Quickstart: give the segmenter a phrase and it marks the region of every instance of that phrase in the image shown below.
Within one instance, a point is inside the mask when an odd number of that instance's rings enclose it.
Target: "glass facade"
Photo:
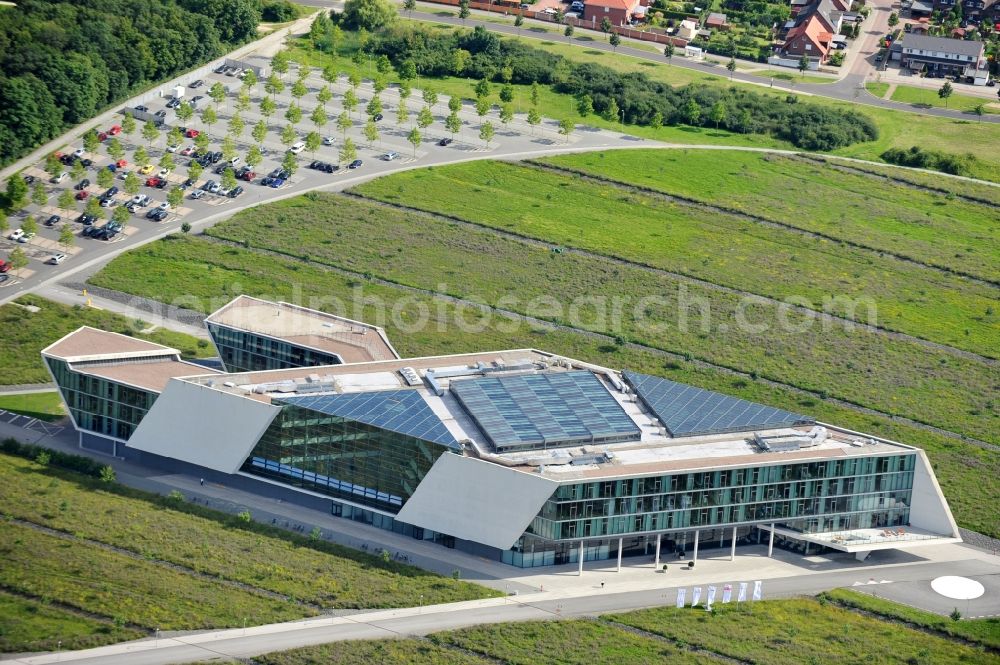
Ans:
[[[505,562],[528,566],[570,562],[581,539],[608,539],[603,543],[587,542],[587,551],[596,551],[621,537],[637,548],[646,546],[645,535],[774,523],[783,528],[809,533],[902,525],[908,523],[915,461],[913,453],[743,468],[562,485],[545,504],[515,548],[504,556]]]
[[[399,510],[446,447],[413,437],[341,417],[328,415],[297,406],[285,405],[254,448],[243,467],[246,472],[272,478],[281,482],[391,512]]]
[[[120,384],[110,380],[73,371],[66,362],[51,358],[45,359],[78,427],[96,433],[127,440],[156,400],[158,393]]]
[[[295,345],[288,342],[248,332],[235,330],[210,323],[205,324],[219,352],[221,360],[230,373],[341,364],[342,360],[338,356]]]

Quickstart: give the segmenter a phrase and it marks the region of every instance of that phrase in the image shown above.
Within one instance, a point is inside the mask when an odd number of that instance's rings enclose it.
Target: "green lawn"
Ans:
[[[838,78],[830,76],[805,75],[792,71],[751,69],[741,72],[764,78],[777,80],[783,83],[788,82],[794,83],[798,82],[805,83],[813,83],[824,84],[836,82]]]
[[[0,591],[0,653],[6,654],[39,651],[71,650],[89,648],[144,637],[144,632],[134,629],[115,625],[113,621],[104,621],[72,612],[54,605],[50,602],[41,602]]]
[[[498,595],[490,589],[432,574],[413,567],[378,561],[369,555],[320,541],[303,548],[304,539],[291,539],[249,531],[234,528],[214,514],[196,515],[185,509],[186,503],[150,502],[148,495],[115,486],[109,491],[101,482],[66,472],[53,471],[45,472],[33,463],[0,454],[0,475],[5,481],[5,492],[0,498],[0,513],[131,551],[146,558],[168,561],[217,578],[230,580],[326,608],[366,608],[416,605],[420,596],[428,605]]]
[[[822,596],[848,608],[855,608],[883,616],[891,620],[898,620],[917,627],[928,629],[981,644],[996,650],[1000,650],[1000,618],[970,620],[966,619],[955,621],[949,617],[945,617],[848,589],[836,589],[825,593]]]
[[[912,86],[898,85],[892,94],[891,99],[898,102],[908,103],[919,106],[924,106],[946,108],[971,112],[976,106],[983,104],[986,113],[1000,113],[1000,109],[991,104],[997,100],[993,99],[954,93],[946,100],[939,97],[937,89],[929,89]]]
[[[43,365],[39,352],[45,347],[81,326],[85,325],[133,336],[176,348],[186,357],[206,357],[216,354],[208,339],[200,339],[181,333],[160,329],[148,334],[139,332],[149,326],[144,322],[136,321],[114,313],[81,305],[71,306],[53,302],[33,295],[24,295],[15,302],[40,308],[36,313],[15,304],[0,305],[0,325],[4,332],[0,339],[0,385],[15,385],[50,382],[51,378]]]
[[[903,256],[926,265],[936,266],[994,281],[1000,281],[1000,213],[991,207],[959,200],[948,200],[944,194],[903,188],[894,183],[862,174],[847,173],[799,158],[738,151],[693,151],[632,150],[586,153],[552,157],[541,162],[700,201],[871,248]],[[961,193],[964,183],[958,180],[951,189]],[[886,168],[894,175],[903,170]]]
[[[22,414],[46,421],[54,421],[63,418],[66,414],[59,393],[54,392],[15,394],[0,394],[0,409]]]
[[[811,415],[823,421],[926,448],[956,518],[963,526],[996,536],[1000,533],[993,508],[1000,499],[1000,488],[981,479],[1000,475],[1000,455],[959,440],[750,378],[739,377],[680,358],[669,358],[650,350],[614,344],[576,332],[524,325],[496,315],[486,315],[404,290],[337,273],[317,265],[237,247],[222,248],[215,242],[177,235],[121,255],[93,277],[92,282],[112,288],[127,285],[135,294],[166,301],[183,292],[192,299],[192,307],[207,313],[224,293],[228,295],[233,284],[240,284],[247,295],[293,302],[384,326],[402,357],[513,348],[537,348],[610,367],[624,367]],[[454,325],[460,315],[467,325],[460,327]],[[418,325],[430,313],[430,323]]]
[[[276,652],[254,657],[253,661],[261,665],[316,665],[320,663],[346,665],[495,665],[495,661],[412,638],[404,639],[366,640],[338,642],[280,652]]]
[[[888,83],[874,82],[868,82],[865,87],[867,91],[880,99],[883,99],[890,86]]]

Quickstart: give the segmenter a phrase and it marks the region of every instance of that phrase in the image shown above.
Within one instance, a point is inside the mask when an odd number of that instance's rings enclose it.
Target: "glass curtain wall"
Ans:
[[[67,363],[58,359],[45,358],[75,421],[80,428],[96,433],[127,440],[156,400],[157,393],[126,386],[109,380],[72,371]]]
[[[341,360],[335,355],[304,348],[282,341],[248,332],[234,330],[209,323],[207,327],[220,354],[220,358],[229,372],[261,371],[299,367],[306,367],[341,364]]]

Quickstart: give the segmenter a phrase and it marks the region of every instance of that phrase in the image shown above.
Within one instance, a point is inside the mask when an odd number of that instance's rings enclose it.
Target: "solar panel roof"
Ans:
[[[674,437],[766,429],[814,422],[813,418],[657,377],[626,371],[622,375],[634,389],[639,397]]]
[[[592,372],[582,370],[456,380],[451,381],[450,389],[497,450],[525,448],[542,448],[579,443],[594,443],[640,439],[641,430]]]
[[[385,390],[379,391],[308,396],[284,397],[276,401],[312,410],[328,415],[345,418],[427,441],[455,448],[459,447],[457,441],[441,420],[431,409],[419,392],[412,390]]]

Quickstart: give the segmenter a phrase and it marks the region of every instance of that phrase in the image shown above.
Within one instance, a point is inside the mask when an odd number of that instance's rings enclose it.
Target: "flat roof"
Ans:
[[[176,349],[126,335],[83,326],[65,336],[42,350],[41,354],[68,361],[104,358],[180,354]]]
[[[241,295],[206,318],[206,322],[287,341],[296,345],[340,356],[345,363],[353,363],[395,359],[400,358],[382,329],[378,327],[289,303],[268,301]]]
[[[214,371],[201,365],[190,363],[177,359],[154,360],[144,362],[128,362],[109,364],[104,363],[96,364],[71,364],[71,369],[79,373],[96,376],[158,393],[163,391],[170,379],[180,377],[210,373]]]

